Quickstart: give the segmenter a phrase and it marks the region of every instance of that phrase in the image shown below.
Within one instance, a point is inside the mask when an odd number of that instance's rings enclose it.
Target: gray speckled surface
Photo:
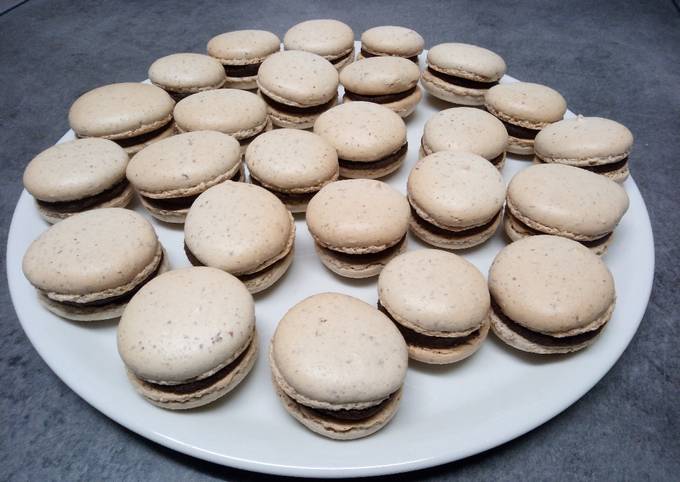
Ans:
[[[680,170],[680,14],[670,0],[651,2],[495,2],[491,1],[447,2],[309,2],[79,2],[30,0],[0,17],[0,155],[1,237],[3,254],[10,220],[20,190],[22,169],[32,156],[55,142],[68,128],[66,115],[69,105],[80,93],[107,82],[144,80],[148,65],[157,57],[177,51],[202,51],[211,35],[246,26],[271,30],[280,34],[300,19],[331,16],[348,22],[357,34],[375,24],[403,24],[422,32],[429,46],[447,39],[477,43],[497,51],[506,59],[511,76],[544,83],[562,92],[574,112],[611,117],[629,126],[637,138],[631,169],[647,203],[654,228],[657,270],[650,304],[637,336],[611,372],[584,398],[547,424],[506,445],[460,462],[397,477],[404,480],[503,479],[546,480],[677,480],[680,470],[680,307],[678,284],[680,277],[680,196],[678,188]],[[48,368],[28,342],[15,316],[4,275],[0,279],[1,320],[0,325],[0,444],[2,480],[203,480],[208,479],[265,480],[257,475],[201,462],[151,443],[107,419],[69,390]],[[4,253],[0,265],[5,273]]]

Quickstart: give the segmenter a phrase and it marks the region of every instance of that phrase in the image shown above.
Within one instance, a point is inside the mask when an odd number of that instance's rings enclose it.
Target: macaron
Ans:
[[[550,125],[538,133],[535,139],[535,161],[543,163],[555,163],[571,165],[604,175],[617,182],[623,182],[629,176],[628,158],[633,145],[633,136],[629,129],[617,122],[609,119],[598,117],[584,117],[580,115],[576,118],[562,120]]]
[[[271,130],[271,123],[267,114],[267,106],[255,93],[237,89],[216,89],[191,95],[181,100],[175,108],[174,113],[177,130],[181,133],[185,132],[211,130],[231,135],[240,142],[243,153],[249,143],[258,135],[267,130]]]
[[[406,198],[392,187],[380,181],[363,179],[338,181],[328,184],[315,195],[309,203],[306,215],[307,226],[315,242],[315,246],[322,263],[329,269],[338,275],[350,278],[366,278],[378,275],[387,262],[405,250],[407,242],[406,233],[408,228],[409,208]]]
[[[149,78],[152,83],[168,92],[176,101],[188,95],[203,91],[221,88],[224,84],[226,79],[222,65],[216,60],[209,56],[195,53],[177,53],[160,58],[151,64],[148,73]]]
[[[507,131],[502,122],[492,115],[478,108],[464,107],[456,107],[439,111],[427,121],[424,128],[419,154],[420,158],[433,153],[446,150],[463,151],[474,153],[486,159],[496,167],[501,170],[505,162],[508,139]]]
[[[270,344],[269,357],[274,387],[287,412],[308,429],[323,436],[339,440],[352,440],[371,435],[385,426],[398,411],[408,364],[408,352],[403,338],[392,322],[378,310],[361,300],[340,293],[321,293],[305,299],[291,308],[280,321]]]
[[[324,58],[312,53],[300,51],[286,51],[271,55],[262,64],[258,73],[257,83],[260,95],[267,105],[267,109],[275,126],[302,129],[310,128],[321,113],[331,108],[337,103],[338,73],[332,64]]]
[[[422,98],[422,94],[418,84],[420,72],[416,64],[403,58],[385,56],[383,57],[373,57],[357,61],[343,69],[340,75],[340,81],[344,88],[343,102],[356,101],[366,101],[382,105],[397,113],[402,117],[406,117],[412,113]]]
[[[523,155],[529,155],[534,153],[534,140],[540,130],[562,119],[566,111],[567,105],[565,99],[556,91],[544,85],[524,82],[515,82],[511,83],[500,84],[489,89],[485,97],[485,108],[504,123],[509,135],[508,146],[507,150],[512,153]]]
[[[427,55],[427,68],[422,72],[421,81],[422,85],[431,95],[445,101],[462,105],[480,106],[484,104],[484,97],[488,90],[497,84],[506,72],[506,64],[502,57],[492,51],[478,46],[461,43],[442,43],[431,48]]]
[[[315,19],[299,23],[289,29],[284,36],[283,42],[285,50],[299,50],[314,53],[328,60],[337,70],[341,70],[345,66],[354,61],[354,33],[350,27],[344,23],[333,19]]]
[[[629,199],[624,189],[617,183],[603,176],[576,167],[559,164],[537,164],[521,171],[513,177],[508,186],[504,228],[507,235],[512,241],[539,234],[548,234],[566,237],[580,242],[600,255],[605,253],[611,241],[612,233],[629,207]]]
[[[452,253],[433,249],[423,249],[402,254],[390,261],[381,272],[378,281],[379,309],[389,317],[402,334],[407,343],[410,358],[429,364],[450,364],[466,358],[475,353],[488,334],[490,323],[490,299],[485,278],[475,266],[463,258]]]
[[[268,31],[258,30],[239,30],[225,33],[213,37],[207,44],[207,51],[209,55],[217,59],[223,66],[226,77],[225,87],[243,89],[257,89],[257,76],[260,65],[270,55],[280,50],[280,39],[274,34]]]
[[[243,181],[245,176],[242,166],[239,142],[232,136],[215,131],[195,131],[174,136],[149,146],[134,156],[127,167],[127,178],[139,194],[142,204],[157,219],[172,223],[183,223],[192,204],[200,194],[209,188],[226,180]]]
[[[314,124],[314,132],[325,139],[337,149],[341,176],[347,178],[364,178],[373,179],[387,176],[401,167],[408,151],[407,132],[405,124],[400,116],[386,107],[370,102],[355,101],[339,105],[322,114]]]
[[[246,151],[245,158],[252,183],[263,187],[278,197],[292,213],[305,212],[308,202],[322,187],[338,179],[339,169],[337,153],[334,147],[321,137],[308,131],[284,128],[271,131],[260,136],[252,142]]]
[[[425,44],[422,36],[415,31],[411,29],[399,26],[377,26],[364,31],[361,36],[361,51],[358,58],[366,58],[382,56],[392,56],[405,58],[417,64],[418,64],[418,56],[422,53]]]
[[[539,235],[524,239],[506,246],[495,258],[489,272],[489,286],[492,302],[491,320],[493,332],[505,343],[519,350],[539,354],[557,354],[578,351],[592,344],[610,319],[615,305],[615,289],[613,277],[603,261],[580,243],[559,236]]]
[[[168,93],[154,85],[139,83],[117,83],[98,87],[80,96],[70,107],[68,117],[71,128],[79,138],[98,137],[113,140],[122,147],[131,155],[139,151],[145,146],[174,134],[172,116],[175,103]]]
[[[487,240],[496,232],[501,220],[501,212],[505,196],[505,184],[498,170],[483,157],[468,152],[440,151],[423,158],[415,165],[409,176],[407,184],[408,198],[411,206],[410,229],[419,238],[431,245],[447,249],[464,249],[479,245]]]
[[[108,207],[125,207],[133,198],[133,191],[125,177],[125,170],[128,163],[128,156],[124,149],[112,141],[96,138],[88,138],[61,143],[44,150],[30,161],[24,172],[23,181],[26,190],[35,198],[38,211],[43,218],[50,223],[54,223],[80,212],[92,209]]]
[[[293,217],[280,200],[264,188],[250,184],[226,181],[208,189],[197,198],[187,214],[184,230],[184,249],[191,263],[196,266],[212,266],[232,274],[241,280],[252,294],[266,289],[280,279],[289,267],[293,259],[295,228]]]
[[[250,372],[257,357],[258,348],[253,297],[236,277],[217,269],[208,267],[190,267],[164,273],[146,284],[130,301],[121,318],[117,331],[118,352],[126,367],[129,380],[134,388],[149,402],[165,409],[182,410],[207,405],[233,390]]]
[[[139,214],[133,211],[120,208],[102,208],[76,214],[54,225],[35,240],[24,255],[22,267],[27,280],[37,289],[38,299],[48,310],[63,318],[80,321],[94,321],[115,318],[120,316],[131,297],[145,284],[168,268],[163,249],[151,224]]]

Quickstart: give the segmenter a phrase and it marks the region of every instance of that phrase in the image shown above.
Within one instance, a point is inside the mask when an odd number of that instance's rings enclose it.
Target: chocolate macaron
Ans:
[[[217,59],[223,66],[226,76],[225,88],[249,89],[257,89],[257,76],[260,65],[270,55],[280,50],[280,40],[276,35],[268,31],[258,30],[239,30],[224,33],[214,37],[207,43],[207,51],[209,55]]]
[[[409,208],[406,198],[400,193],[385,183],[376,180],[356,179],[333,182],[327,185],[316,194],[309,203],[306,215],[307,224],[322,263],[329,269],[339,275],[350,278],[365,278],[378,275],[388,261],[406,249],[406,233],[408,228]]]
[[[287,412],[311,431],[332,439],[351,440],[371,435],[385,426],[394,416],[399,406],[408,364],[408,352],[403,338],[392,322],[375,308],[358,299],[339,293],[322,293],[310,297],[293,306],[280,321],[270,344],[269,357],[274,387]]]
[[[285,50],[299,50],[314,53],[328,60],[338,71],[350,63],[354,61],[354,34],[351,28],[343,22],[331,19],[315,19],[299,23],[289,29],[284,36],[283,42]]]
[[[205,265],[221,269],[239,278],[251,293],[257,293],[271,286],[283,276],[292,262],[295,236],[295,224],[292,216],[280,200],[264,188],[250,184],[226,181],[207,190],[195,200],[186,218],[184,230],[185,251],[191,263],[197,266]]]
[[[343,69],[340,75],[340,81],[345,90],[343,100],[344,102],[355,101],[364,101],[376,103],[388,108],[403,117],[407,117],[414,111],[422,96],[418,83],[420,72],[416,64],[400,57],[373,57],[357,61]]]
[[[174,134],[172,116],[175,103],[168,93],[154,85],[139,83],[115,83],[96,88],[80,96],[70,107],[68,117],[70,125],[78,138],[95,137],[113,140],[126,150],[130,155],[139,151],[145,146]]]
[[[415,31],[411,29],[399,26],[379,26],[368,29],[361,34],[361,51],[358,58],[367,58],[381,56],[392,56],[405,58],[417,64],[418,64],[418,57],[422,52],[424,48],[424,40],[422,36]]]
[[[191,94],[207,90],[219,89],[224,85],[226,78],[221,64],[210,56],[193,53],[177,53],[160,58],[151,64],[148,73],[149,78],[152,83],[168,92],[174,99],[178,100]]]
[[[576,167],[559,164],[537,164],[521,171],[513,177],[508,186],[506,209],[504,223],[505,232],[512,241],[539,234],[548,234],[566,237],[580,242],[591,249],[597,254],[604,254],[611,241],[612,233],[629,207],[629,199],[624,189],[617,183],[603,176]]]
[[[252,296],[241,282],[233,276],[220,270],[207,267],[192,267],[167,272],[150,281],[130,301],[121,318],[117,331],[117,344],[119,353],[126,367],[131,384],[150,403],[166,409],[189,409],[209,404],[234,389],[251,370],[257,357],[258,343],[255,327],[255,310]]]
[[[167,269],[167,261],[162,247],[151,224],[135,211],[118,208],[103,208],[76,214],[52,226],[30,245],[23,259],[23,272],[31,284],[37,289],[39,301],[50,311],[63,318],[80,321],[94,321],[115,318],[120,316],[131,297],[145,284],[157,275]]]
[[[207,189],[226,180],[243,181],[245,176],[241,161],[240,144],[234,137],[215,131],[195,131],[174,136],[149,146],[134,156],[127,168],[127,178],[139,194],[142,204],[156,218],[166,222],[183,223],[189,209],[197,197]]]
[[[448,102],[463,105],[479,106],[484,104],[484,97],[487,91],[498,83],[505,73],[506,65],[502,57],[487,49],[473,45],[461,43],[444,43],[432,47],[427,53],[427,68],[422,72],[421,81],[424,88],[433,96]]]
[[[633,143],[633,136],[629,129],[617,122],[609,119],[598,117],[584,117],[580,115],[576,118],[562,120],[548,126],[537,135],[535,141],[535,161],[543,163],[556,163],[576,166],[600,174],[604,175],[617,182],[623,182],[629,176],[628,159]]]
[[[24,171],[23,182],[26,189],[35,199],[39,214],[50,223],[54,223],[80,212],[92,209],[110,207],[125,207],[133,198],[133,190],[125,178],[125,170],[128,163],[128,156],[124,149],[114,142],[104,139],[91,138],[76,140],[58,144],[47,149],[31,160]]]
[[[321,113],[336,105],[339,79],[337,72],[331,63],[316,54],[300,51],[287,51],[273,54],[263,62],[258,73],[257,83],[260,95],[267,104],[267,109],[274,125],[282,127],[305,129],[312,127],[314,122]]]
[[[245,159],[250,175],[251,182],[267,189],[279,198],[292,213],[305,212],[308,202],[322,187],[338,179],[339,169],[337,153],[334,147],[321,137],[311,132],[297,129],[277,129],[261,135],[250,144],[245,154]]]
[[[566,100],[555,90],[540,84],[521,82],[500,84],[490,88],[485,97],[485,108],[492,114],[501,120],[505,126],[509,135],[508,152],[523,155],[529,155],[534,153],[534,140],[538,133],[544,128],[555,122],[562,120],[567,108]]]
[[[542,235],[524,239],[506,246],[495,258],[489,271],[489,285],[492,301],[492,330],[503,342],[519,350],[540,354],[554,354],[574,352],[592,344],[610,319],[614,308],[616,296],[613,277],[605,264],[601,259],[579,243],[562,237]]]
[[[406,126],[400,116],[388,108],[371,102],[354,101],[339,105],[322,114],[314,124],[314,132],[325,139],[337,149],[340,167],[340,176],[347,178],[364,178],[373,179],[387,176],[401,167],[406,156],[408,147]]]
[[[378,283],[379,307],[395,324],[405,338],[411,358],[428,364],[447,364],[459,361],[473,354],[487,336],[490,324],[490,299],[485,278],[477,268],[463,258],[452,253],[433,249],[423,249],[402,254],[390,261],[380,274]]]
[[[411,205],[410,230],[418,237],[427,243],[437,247],[448,249],[466,249],[483,243],[495,233],[501,221],[501,211],[505,196],[505,184],[498,170],[484,158],[473,153],[449,151],[440,151],[420,159],[409,175],[407,187],[408,191],[408,199]]]

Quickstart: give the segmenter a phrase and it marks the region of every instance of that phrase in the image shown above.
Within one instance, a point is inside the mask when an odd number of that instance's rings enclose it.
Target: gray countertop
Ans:
[[[459,2],[287,2],[88,2],[31,0],[0,16],[0,170],[0,223],[3,254],[13,209],[22,188],[21,177],[25,165],[34,155],[56,142],[68,128],[66,112],[78,94],[105,83],[144,80],[149,64],[158,57],[178,51],[204,51],[207,40],[217,33],[247,27],[268,29],[282,36],[286,29],[302,19],[333,17],[349,23],[357,34],[374,25],[394,24],[412,27],[424,36],[428,46],[447,40],[481,44],[503,55],[513,76],[550,85],[563,94],[574,112],[609,117],[628,125],[637,139],[630,167],[647,204],[655,233],[656,274],[650,303],[638,333],[618,363],[593,390],[562,414],[530,433],[500,447],[462,461],[398,477],[410,480],[494,479],[557,480],[563,479],[678,480],[680,469],[680,282],[680,23],[679,8],[670,0],[651,2],[505,2],[483,1]],[[119,426],[85,403],[54,375],[31,346],[17,320],[3,275],[0,279],[0,447],[2,480],[137,480],[205,479],[266,480],[258,475],[202,462],[152,443]],[[0,265],[6,270],[4,253]]]

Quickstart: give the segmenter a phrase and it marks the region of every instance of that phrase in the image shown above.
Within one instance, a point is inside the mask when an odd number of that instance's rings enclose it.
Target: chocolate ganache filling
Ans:
[[[460,86],[461,87],[473,89],[489,89],[498,84],[498,81],[492,81],[488,82],[471,80],[453,75],[443,73],[428,67],[428,72],[432,75],[448,83]]]
[[[365,162],[352,161],[344,159],[339,159],[339,166],[345,168],[355,170],[368,170],[379,169],[393,164],[401,159],[408,149],[408,143],[404,143],[400,148],[384,157],[375,161]]]
[[[314,191],[299,193],[291,193],[278,191],[272,188],[263,186],[262,183],[253,177],[251,172],[251,183],[255,185],[263,187],[268,190],[276,196],[285,204],[299,204],[308,203],[311,199],[318,191]]]
[[[121,139],[114,139],[113,141],[119,145],[124,148],[146,143],[159,135],[167,129],[169,125],[173,121],[169,121],[169,122],[154,130],[135,136],[127,138]]]
[[[225,72],[226,76],[240,78],[244,77],[248,77],[257,75],[261,63],[254,63],[256,64],[236,65],[223,65]]]
[[[348,58],[348,57],[354,53],[354,49],[353,49],[341,56],[334,59],[328,60],[334,65],[335,65],[343,61]]]
[[[360,421],[371,417],[381,411],[390,401],[395,394],[391,394],[388,398],[376,405],[362,409],[343,409],[335,410],[312,408],[307,406],[305,407],[325,417],[341,421]]]
[[[112,200],[119,196],[124,192],[128,185],[127,179],[123,179],[111,187],[95,195],[76,200],[67,201],[49,202],[36,200],[40,206],[48,210],[61,213],[77,213]]]
[[[531,140],[535,139],[536,135],[540,132],[541,129],[535,129],[527,128],[512,124],[505,121],[501,120],[506,128],[509,136],[520,139]]]
[[[362,264],[368,264],[385,261],[386,256],[387,258],[401,249],[406,238],[406,236],[404,236],[394,245],[381,251],[373,253],[353,254],[337,251],[318,245],[325,249],[333,252],[333,257],[341,261],[351,264],[359,263]]]
[[[376,57],[380,56],[369,52],[362,48],[361,51],[361,55],[365,58]],[[416,55],[417,56],[407,57],[402,57],[413,62],[417,64],[418,62],[418,56]]]
[[[613,163],[597,165],[575,166],[584,169],[600,174],[616,171],[625,167],[628,161],[628,157]],[[547,163],[538,157],[536,158],[542,163]]]
[[[260,90],[260,95],[270,107],[277,110],[295,115],[310,115],[324,112],[335,105],[337,100],[335,97],[326,103],[319,105],[305,107],[293,106],[279,102],[271,98],[261,91]]]
[[[414,220],[424,229],[434,234],[450,238],[463,238],[484,232],[494,224],[500,215],[500,212],[495,215],[490,221],[482,225],[457,231],[449,230],[440,227],[422,218],[412,206],[411,209],[411,213]]]
[[[345,96],[352,100],[357,101],[362,101],[378,103],[382,104],[394,102],[401,100],[413,94],[416,90],[417,86],[414,87],[405,91],[397,93],[380,95],[364,95],[349,91],[345,89]]]

